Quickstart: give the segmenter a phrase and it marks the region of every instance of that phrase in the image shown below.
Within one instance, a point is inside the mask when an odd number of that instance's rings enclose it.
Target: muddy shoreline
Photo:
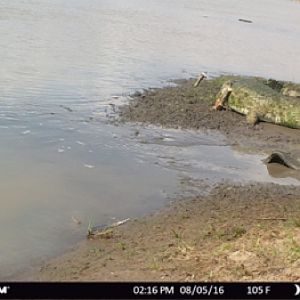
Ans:
[[[300,187],[250,182],[246,185],[225,182],[212,186],[206,182],[193,182],[193,184],[206,193],[193,198],[175,199],[166,208],[143,219],[134,220],[101,236],[83,242],[72,251],[45,264],[31,275],[26,274],[21,280],[72,281],[126,281],[137,280],[187,281],[276,280],[294,281],[300,279]],[[224,134],[230,145],[240,151],[262,153],[268,154],[276,149],[284,149],[296,155],[300,153],[300,137],[299,130],[286,128],[265,123],[260,123],[253,128],[248,127],[244,116],[230,111],[213,111],[211,107],[223,81],[217,79],[203,81],[197,89],[193,87],[195,79],[179,81],[177,86],[146,91],[142,94],[136,94],[128,106],[121,108],[121,122],[140,122],[160,125],[173,128],[187,128],[218,131]],[[275,173],[279,176],[285,172],[290,176],[298,179],[298,173],[275,166]]]
[[[214,111],[212,108],[222,84],[227,80],[241,78],[238,76],[222,76],[217,78],[202,81],[198,87],[194,87],[195,79],[177,81],[178,86],[159,89],[149,90],[140,95],[136,95],[133,99],[130,105],[122,107],[120,112],[122,121],[139,122],[160,125],[164,127],[197,129],[218,131],[225,135],[231,145],[250,152],[269,152],[275,149],[280,148],[284,145],[286,151],[300,151],[300,135],[298,129],[292,129],[263,122],[256,124],[254,128],[246,123],[246,117],[230,110]]]

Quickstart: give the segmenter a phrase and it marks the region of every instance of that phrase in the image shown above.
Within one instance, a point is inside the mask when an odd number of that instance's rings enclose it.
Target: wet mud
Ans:
[[[228,141],[231,145],[244,151],[255,152],[259,151],[268,152],[280,149],[284,145],[286,151],[300,151],[300,134],[298,129],[294,129],[263,122],[258,123],[254,127],[247,124],[245,116],[229,110],[216,111],[212,109],[218,93],[222,85],[227,79],[238,78],[234,76],[224,76],[218,78],[202,81],[198,87],[194,87],[195,79],[181,81],[177,81],[178,86],[151,90],[146,91],[141,95],[134,97],[128,106],[124,106],[121,110],[121,119],[125,121],[151,123],[162,125],[164,127],[187,128],[218,131],[225,135]]]
[[[30,280],[77,281],[125,281],[140,280],[151,281],[155,280],[170,281],[279,281],[294,281],[300,279],[300,187],[296,185],[280,185],[271,183],[247,182],[243,184],[227,181],[214,183],[203,180],[193,180],[185,179],[180,183],[184,186],[194,187],[199,193],[191,198],[182,196],[171,200],[165,209],[144,218],[133,220],[118,228],[112,230],[107,234],[83,242],[71,252],[46,263],[31,275]],[[142,94],[136,94],[128,106],[121,107],[121,122],[138,122],[161,125],[170,128],[187,128],[221,132],[231,146],[242,152],[251,153],[270,153],[276,149],[283,149],[298,156],[300,141],[299,131],[265,123],[258,123],[254,128],[247,125],[245,117],[231,111],[213,111],[212,106],[221,85],[221,80],[204,80],[198,88],[193,88],[194,80],[180,81],[177,86],[146,91]],[[277,163],[271,163],[266,166],[270,175],[278,178],[291,177],[299,180],[298,172]]]
[[[187,281],[276,281],[280,280],[293,281],[300,279],[299,251],[300,243],[300,189],[296,187],[282,186],[271,184],[251,184],[246,186],[224,183],[212,188],[198,182],[193,184],[201,186],[202,190],[208,189],[207,194],[191,198],[176,200],[163,210],[142,219],[131,221],[122,227],[119,227],[100,237],[85,241],[73,251],[46,264],[29,279],[34,280],[69,281]]]

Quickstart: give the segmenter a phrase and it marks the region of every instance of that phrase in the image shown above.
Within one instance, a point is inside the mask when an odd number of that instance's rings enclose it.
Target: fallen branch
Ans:
[[[207,75],[206,74],[202,72],[199,76],[197,80],[194,85],[194,87],[197,87],[203,79],[207,78]]]
[[[87,236],[89,237],[93,236],[97,236],[106,235],[107,232],[111,233],[113,228],[117,227],[122,225],[130,220],[130,218],[125,219],[120,221],[118,221],[110,225],[106,226],[101,225],[92,227],[89,225]]]

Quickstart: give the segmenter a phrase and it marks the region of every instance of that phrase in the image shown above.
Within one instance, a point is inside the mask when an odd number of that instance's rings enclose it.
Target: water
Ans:
[[[139,216],[162,206],[168,198],[182,192],[179,178],[188,177],[217,181],[224,178],[246,180],[274,181],[284,184],[296,183],[295,179],[271,179],[259,156],[245,156],[232,151],[221,136],[148,127],[139,128],[140,134],[136,136],[136,125],[119,127],[108,124],[107,120],[114,116],[111,104],[119,104],[130,93],[138,89],[168,85],[168,80],[196,75],[203,70],[213,75],[225,72],[271,77],[300,82],[300,62],[298,58],[300,46],[300,6],[297,2],[281,0],[228,1],[222,0],[163,0],[114,0],[67,1],[57,0],[0,0],[0,55],[1,59],[0,80],[0,183],[1,199],[0,222],[0,279],[11,277],[22,269],[63,251],[84,237],[89,222],[108,224],[117,219]],[[251,19],[253,23],[240,23],[239,18]],[[72,217],[81,219],[81,227],[74,223]]]

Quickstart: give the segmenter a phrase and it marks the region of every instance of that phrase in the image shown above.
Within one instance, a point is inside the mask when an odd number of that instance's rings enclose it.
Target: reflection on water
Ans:
[[[141,128],[138,137],[133,126],[118,127],[107,124],[107,119],[114,118],[114,107],[124,101],[125,96],[137,89],[168,84],[168,79],[187,77],[206,70],[211,74],[230,72],[274,77],[282,79],[300,81],[300,67],[298,57],[300,46],[300,8],[298,3],[280,0],[229,1],[221,0],[163,0],[114,0],[67,1],[55,0],[1,0],[0,5],[0,55],[1,59],[0,80],[0,179],[1,200],[0,221],[0,278],[4,278],[38,260],[60,252],[84,236],[88,222],[109,223],[114,218],[134,217],[161,206],[166,198],[179,191],[178,176],[215,180],[226,178],[272,180],[260,163],[260,157],[239,155],[231,151],[221,137],[189,132],[165,131],[155,128]],[[82,219],[82,226],[75,225],[71,217]],[[238,22],[239,18],[251,19],[253,23],[249,24]],[[277,180],[282,183],[296,183],[291,179]]]

